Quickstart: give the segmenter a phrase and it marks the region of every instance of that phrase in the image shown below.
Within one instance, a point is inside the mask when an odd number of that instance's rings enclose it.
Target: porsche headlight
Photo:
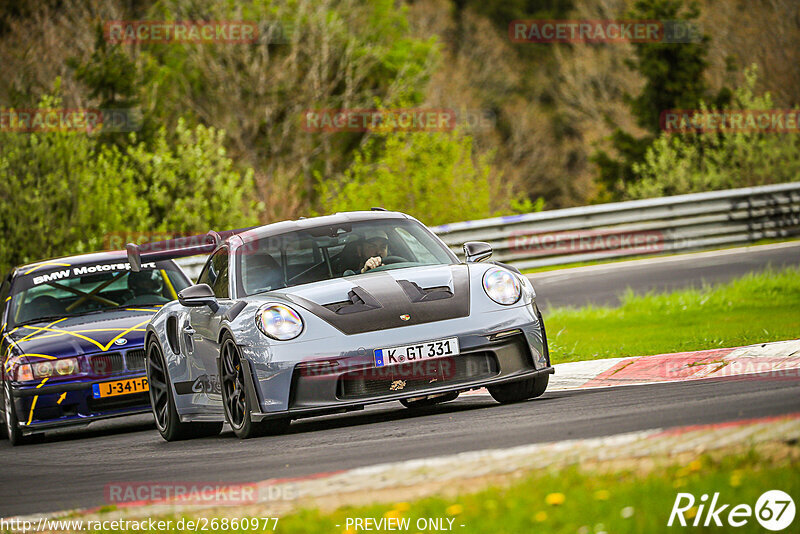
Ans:
[[[258,328],[266,335],[274,339],[285,341],[293,339],[300,335],[303,329],[303,322],[299,314],[295,311],[287,306],[279,304],[270,304],[263,307],[257,312],[256,321]]]
[[[510,305],[515,303],[520,299],[521,293],[521,288],[519,280],[511,273],[503,269],[497,268],[489,269],[484,275],[483,280],[483,286],[486,293],[491,299],[500,304],[505,305]]]

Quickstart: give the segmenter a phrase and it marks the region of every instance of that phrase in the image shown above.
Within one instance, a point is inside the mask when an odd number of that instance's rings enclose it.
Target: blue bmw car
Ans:
[[[145,370],[144,334],[147,323],[157,311],[191,283],[183,271],[171,260],[147,263],[139,272],[132,272],[125,251],[113,251],[48,260],[15,268],[3,278],[0,287],[0,374],[2,389],[3,428],[12,445],[23,443],[27,436],[62,426],[88,424],[96,420],[149,411],[149,390]]]

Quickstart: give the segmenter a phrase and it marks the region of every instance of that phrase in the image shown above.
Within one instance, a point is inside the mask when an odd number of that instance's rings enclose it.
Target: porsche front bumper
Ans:
[[[251,373],[246,373],[251,395],[258,400],[261,410],[252,414],[254,420],[278,417],[297,418],[359,409],[370,404],[473,389],[522,380],[554,373],[544,345],[543,328],[534,309],[526,307],[491,316],[486,328],[468,333],[458,333],[465,325],[465,319],[441,322],[435,331],[425,325],[403,329],[402,338],[414,342],[432,338],[459,337],[460,354],[448,358],[424,360],[417,363],[407,363],[385,368],[375,368],[372,349],[391,345],[396,341],[386,334],[355,340],[355,346],[364,344],[355,350],[335,352],[335,345],[331,346],[333,355],[327,357],[317,354],[287,362],[275,362],[275,353],[268,364],[261,364],[255,351],[246,351]]]

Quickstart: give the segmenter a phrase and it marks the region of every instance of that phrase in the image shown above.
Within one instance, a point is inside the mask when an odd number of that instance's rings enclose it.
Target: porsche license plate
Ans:
[[[93,398],[102,398],[129,394],[145,392],[149,390],[148,382],[146,377],[140,377],[138,378],[93,384]]]
[[[437,358],[449,357],[459,354],[459,346],[457,337],[431,341],[407,345],[384,348],[374,350],[375,367],[382,367]]]

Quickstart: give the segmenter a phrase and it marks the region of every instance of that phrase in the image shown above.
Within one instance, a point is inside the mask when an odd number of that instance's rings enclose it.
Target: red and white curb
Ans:
[[[737,376],[756,375],[765,379],[782,380],[800,377],[800,340],[790,340],[733,348],[727,348],[636,357],[616,358],[555,364],[555,374],[551,376],[547,391],[559,391],[577,389],[671,382]],[[467,393],[474,395],[489,395],[485,388]]]

